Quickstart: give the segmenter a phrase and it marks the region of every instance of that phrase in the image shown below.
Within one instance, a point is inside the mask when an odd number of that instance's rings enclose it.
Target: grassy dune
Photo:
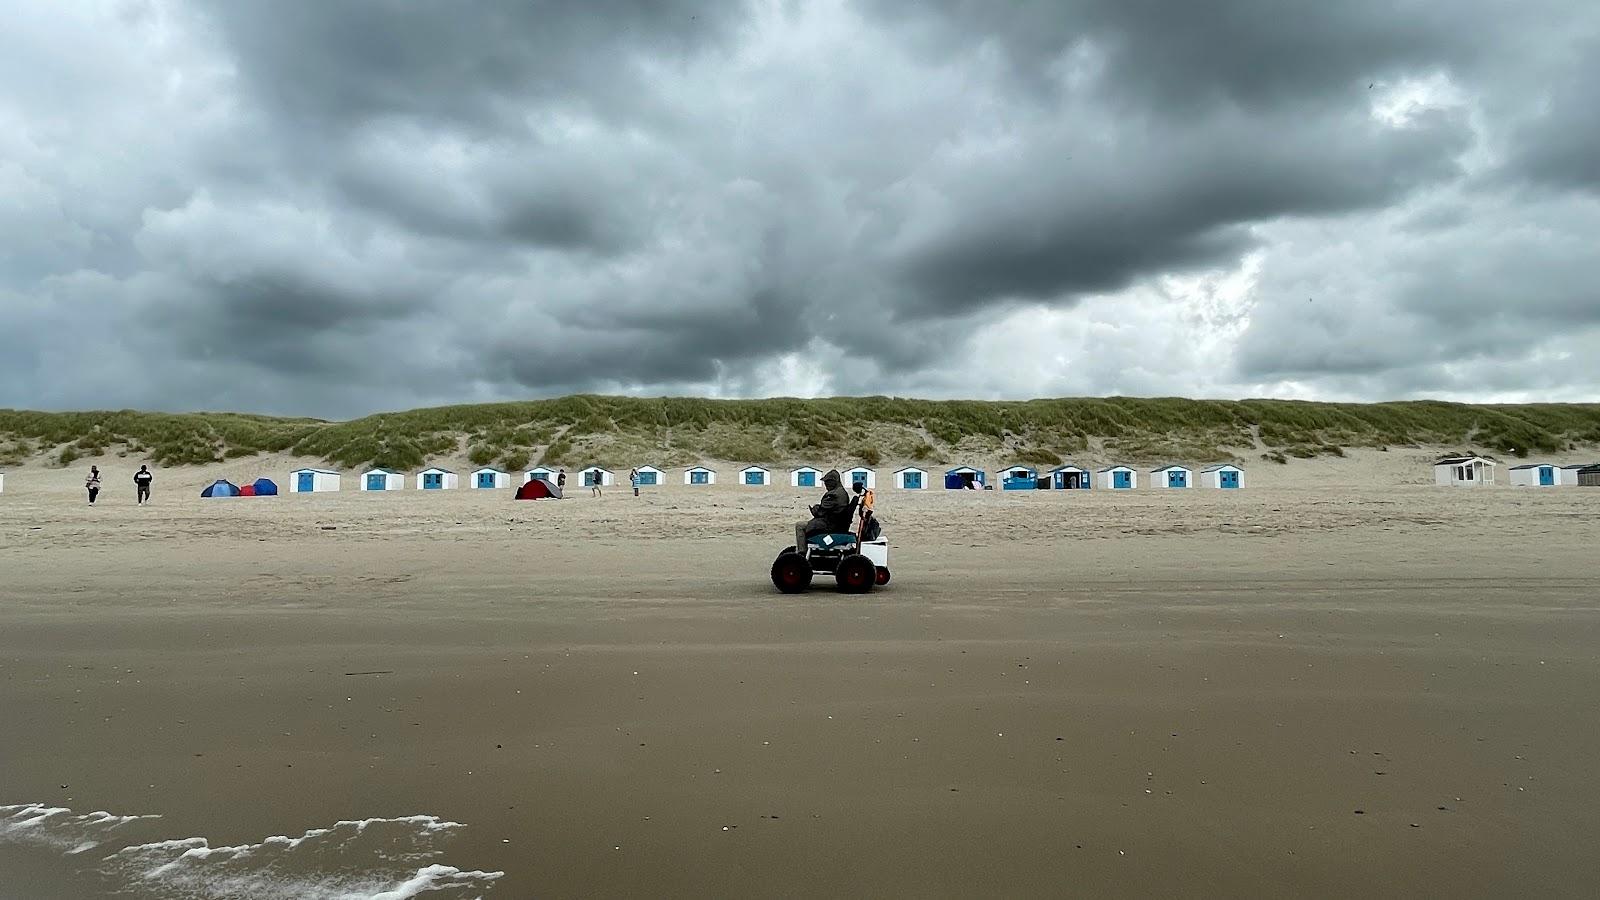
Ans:
[[[1200,462],[1258,456],[1278,462],[1324,454],[1339,455],[1348,447],[1448,446],[1514,456],[1600,444],[1600,404],[1471,405],[1431,401],[1349,404],[1270,400],[1214,401],[1173,398],[1072,398],[1023,401],[931,401],[880,397],[758,400],[654,399],[579,395],[549,400],[441,407],[379,414],[345,422],[226,413],[46,412],[0,410],[0,466],[42,457],[57,466],[108,453],[146,456],[163,465],[197,464],[270,452],[291,452],[348,468],[370,463],[412,469],[432,459],[464,455],[474,463],[517,469],[532,462],[671,465],[709,458],[774,464],[823,456],[874,463],[886,459],[943,462],[966,453],[1004,451],[1024,461],[1046,466],[1090,450],[1136,462],[1172,458]]]

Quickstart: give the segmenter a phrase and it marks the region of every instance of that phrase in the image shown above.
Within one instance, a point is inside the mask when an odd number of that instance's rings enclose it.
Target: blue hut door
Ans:
[[[379,473],[372,473],[367,475],[367,491],[381,491],[385,489],[386,485],[386,475]]]
[[[810,471],[797,472],[797,483],[799,487],[812,488],[816,486],[817,473]]]
[[[1115,471],[1113,474],[1113,487],[1117,489],[1131,489],[1131,477],[1132,473],[1127,471]]]
[[[753,485],[758,486],[764,484],[764,473],[760,471],[746,471],[744,480],[746,485]]]
[[[1168,488],[1182,488],[1186,487],[1186,483],[1185,472],[1174,470],[1168,472]]]
[[[859,484],[865,487],[868,479],[868,473],[864,471],[856,471],[851,473],[852,479],[852,486]]]
[[[480,472],[478,475],[478,488],[483,489],[492,489],[495,485],[495,473],[489,472]]]
[[[442,488],[442,475],[438,473],[426,473],[423,477],[423,489],[428,490],[435,490]]]
[[[1542,486],[1552,486],[1555,484],[1553,467],[1546,466],[1539,469],[1539,484]]]
[[[703,485],[708,483],[708,477],[709,473],[704,471],[694,471],[690,473],[690,483],[696,485]]]
[[[310,472],[301,472],[297,474],[297,490],[300,492],[314,492],[314,473]]]
[[[922,489],[922,473],[918,472],[907,472],[904,476],[904,484],[906,489]]]
[[[1239,488],[1239,473],[1227,470],[1219,471],[1220,479],[1220,487],[1226,489],[1235,488]]]
[[[657,484],[657,473],[649,471],[643,471],[638,473],[638,483],[642,486],[653,486]]]

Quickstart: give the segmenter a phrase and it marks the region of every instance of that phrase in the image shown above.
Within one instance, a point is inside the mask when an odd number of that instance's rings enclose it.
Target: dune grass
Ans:
[[[1024,401],[930,401],[887,397],[733,400],[575,396],[547,400],[439,407],[378,414],[344,422],[225,413],[47,412],[0,410],[0,461],[14,463],[41,452],[63,464],[113,451],[146,455],[162,465],[198,464],[260,453],[291,452],[346,467],[374,464],[405,470],[462,452],[475,464],[496,464],[515,471],[535,459],[547,464],[627,466],[646,458],[668,466],[706,459],[776,464],[826,457],[872,464],[892,458],[941,463],[971,453],[990,452],[1045,464],[1083,452],[1095,443],[1130,462],[1177,460],[1204,462],[1267,455],[1275,460],[1341,454],[1347,447],[1462,446],[1515,457],[1600,444],[1600,404],[1475,405],[1430,401],[1353,404],[1271,400],[1216,401],[1175,398],[1071,398]]]

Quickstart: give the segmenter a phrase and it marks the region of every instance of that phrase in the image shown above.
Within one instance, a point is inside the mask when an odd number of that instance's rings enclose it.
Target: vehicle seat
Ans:
[[[854,546],[857,542],[856,535],[846,532],[827,533],[810,536],[808,540],[808,544],[819,547],[830,548],[837,548],[847,546]]]

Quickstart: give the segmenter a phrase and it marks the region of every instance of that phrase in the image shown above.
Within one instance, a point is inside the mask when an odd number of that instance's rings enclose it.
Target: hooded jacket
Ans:
[[[835,531],[849,531],[852,524],[852,499],[848,490],[843,487],[840,473],[835,469],[828,471],[823,477],[823,485],[827,490],[820,503],[810,508],[813,516],[827,523],[829,527]]]

